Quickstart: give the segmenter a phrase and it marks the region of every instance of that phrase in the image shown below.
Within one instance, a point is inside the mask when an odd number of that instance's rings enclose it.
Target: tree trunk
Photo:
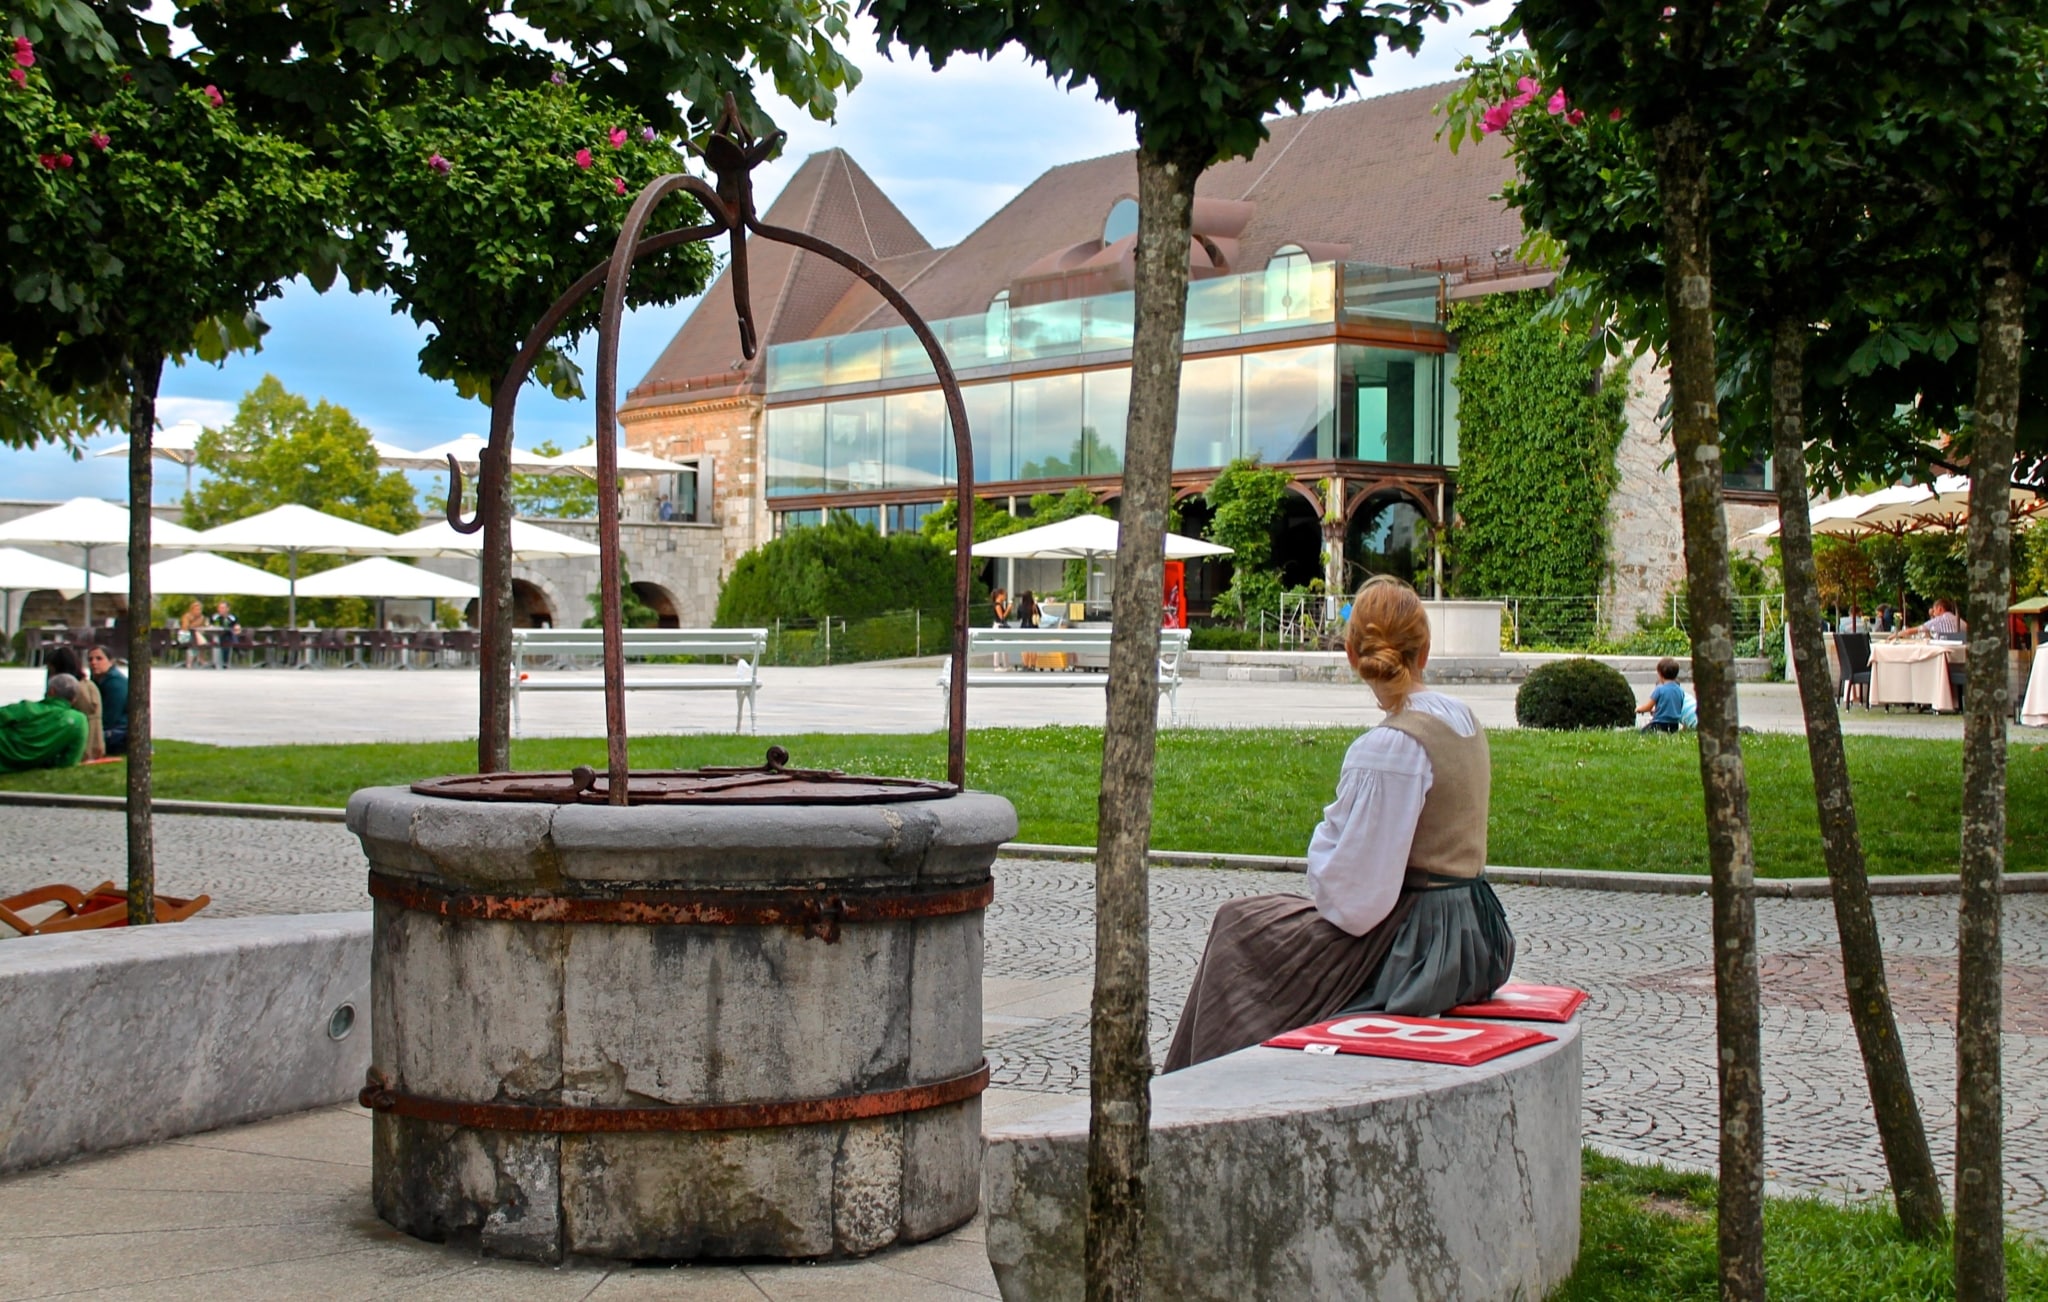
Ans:
[[[1988,1302],[2005,1298],[2002,1147],[2002,880],[2006,833],[2006,747],[2010,700],[2007,626],[2011,587],[2011,489],[2024,350],[2023,316],[2033,255],[2008,239],[1992,241],[1980,262],[1979,364],[1973,408],[1968,556],[1968,683],[1965,706],[1958,940],[1957,1083],[1956,1291],[1959,1302]]]
[[[483,520],[484,548],[481,567],[479,602],[479,712],[478,764],[480,773],[510,770],[512,632],[514,621],[510,532],[512,503],[509,455],[503,465],[496,464],[488,447],[480,460],[477,509]],[[504,380],[502,375],[492,387],[494,395]]]
[[[1133,1302],[1142,1297],[1146,1175],[1149,1149],[1149,916],[1147,857],[1152,812],[1165,523],[1171,503],[1170,475],[1178,405],[1193,193],[1200,163],[1160,156],[1141,145],[1138,152],[1139,228],[1136,252],[1133,375],[1128,419],[1099,812],[1095,936],[1095,982],[1091,1022],[1091,1106],[1087,1180],[1086,1291],[1089,1302]]]
[[[1780,512],[1785,599],[1816,797],[1820,833],[1838,928],[1850,1017],[1858,1038],[1872,1104],[1902,1226],[1908,1238],[1925,1241],[1941,1233],[1944,1213],[1940,1184],[1899,1037],[1870,896],[1866,866],[1824,636],[1807,501],[1803,404],[1807,326],[1789,317],[1776,321],[1773,332],[1772,390],[1773,461]]]
[[[1728,1302],[1761,1302],[1765,1295],[1762,1226],[1763,1182],[1763,1105],[1760,1063],[1760,1003],[1753,892],[1754,867],[1737,709],[1731,584],[1716,394],[1717,366],[1713,323],[1706,132],[1688,113],[1654,131],[1662,213],[1665,297],[1669,320],[1672,428],[1679,475],[1693,668],[1699,719],[1698,738],[1710,859],[1720,1097],[1719,1210],[1718,1225],[1721,1297]]]
[[[145,925],[155,922],[155,893],[152,810],[152,662],[150,635],[153,619],[151,577],[153,474],[152,443],[163,358],[159,355],[129,368],[129,512],[128,675],[129,679],[126,804],[128,915],[129,925]]]

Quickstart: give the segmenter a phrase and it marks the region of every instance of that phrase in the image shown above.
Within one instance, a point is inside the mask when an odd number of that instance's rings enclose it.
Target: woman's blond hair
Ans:
[[[1369,579],[1356,594],[1346,629],[1346,645],[1360,678],[1373,684],[1390,713],[1404,707],[1407,697],[1421,687],[1420,661],[1430,647],[1430,631],[1426,611],[1420,598],[1408,584],[1393,576],[1381,575]]]

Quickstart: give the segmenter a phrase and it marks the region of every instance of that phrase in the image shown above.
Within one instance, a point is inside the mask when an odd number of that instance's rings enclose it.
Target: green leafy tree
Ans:
[[[1069,86],[1092,82],[1098,96],[1136,119],[1139,222],[1135,253],[1132,370],[1099,829],[1095,995],[1091,1027],[1091,1110],[1085,1274],[1090,1299],[1135,1298],[1142,1294],[1143,1191],[1149,1139],[1148,957],[1145,861],[1149,840],[1156,705],[1150,682],[1159,642],[1158,614],[1187,290],[1192,206],[1197,180],[1213,162],[1250,155],[1266,135],[1265,118],[1282,106],[1299,110],[1311,96],[1346,92],[1383,46],[1414,52],[1421,44],[1424,20],[1449,16],[1442,0],[1407,3],[1190,3],[1186,0],[1146,0],[1119,6],[1043,0],[997,5],[975,0],[868,0],[882,43],[901,42],[941,66],[956,54],[990,55],[1013,44]]]
[[[523,517],[564,519],[592,519],[597,515],[598,500],[596,480],[582,474],[556,474],[552,475],[521,475],[514,477],[511,486],[512,500],[516,513]],[[537,444],[532,450],[542,456],[559,456],[562,450],[550,441]],[[445,489],[439,503],[445,502]]]
[[[1577,597],[1598,591],[1607,574],[1607,506],[1619,478],[1615,460],[1625,428],[1626,383],[1603,383],[1604,351],[1548,309],[1547,295],[1489,295],[1454,305],[1448,322],[1459,346],[1459,463],[1456,525],[1447,543],[1455,585],[1461,594]]]
[[[827,617],[855,620],[891,611],[922,609],[949,619],[953,606],[953,561],[950,550],[923,534],[902,533],[885,536],[836,512],[820,527],[793,530],[740,556],[722,584],[714,622],[721,628],[821,620]]]
[[[15,367],[57,405],[118,406],[129,442],[130,543],[130,732],[126,810],[130,922],[154,921],[149,622],[153,460],[149,454],[164,364],[190,356],[217,361],[233,348],[253,346],[262,331],[255,307],[311,261],[336,205],[337,179],[312,165],[306,150],[244,124],[232,100],[170,55],[166,32],[126,5],[37,0],[9,18],[18,76],[0,84],[0,204],[7,243],[0,339]]]
[[[1203,496],[1214,513],[1205,534],[1208,540],[1233,549],[1231,584],[1214,602],[1214,613],[1242,622],[1260,612],[1278,610],[1283,586],[1273,559],[1274,530],[1280,521],[1291,478],[1286,471],[1262,466],[1254,459],[1237,459],[1219,473]]]
[[[205,430],[198,443],[197,463],[208,475],[185,500],[185,524],[195,528],[210,528],[287,504],[301,505],[393,533],[415,528],[420,520],[410,484],[401,472],[383,470],[367,429],[345,409],[322,400],[314,405],[285,389],[275,376],[268,375],[240,400],[234,420],[222,428]],[[300,611],[326,627],[360,625],[370,622],[369,603],[355,599],[313,599],[300,602]],[[242,598],[237,613],[248,624],[285,624],[289,605],[283,598]],[[347,563],[345,556],[298,556],[297,572],[301,577]],[[290,572],[287,557],[273,554],[260,563],[278,575]]]

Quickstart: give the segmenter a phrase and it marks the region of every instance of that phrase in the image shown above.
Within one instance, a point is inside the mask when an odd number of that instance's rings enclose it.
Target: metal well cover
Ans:
[[[836,770],[788,769],[788,753],[778,746],[768,748],[766,764],[753,767],[707,767],[690,770],[636,770],[630,774],[628,791],[630,805],[840,805],[894,803],[949,798],[960,790],[952,783],[916,779],[846,774]],[[608,804],[609,787],[606,775],[584,765],[568,771],[503,772],[430,778],[411,784],[416,794],[457,800],[565,804]]]

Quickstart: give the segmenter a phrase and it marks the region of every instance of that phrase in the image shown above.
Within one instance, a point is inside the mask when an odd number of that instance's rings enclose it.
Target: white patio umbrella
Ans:
[[[1096,559],[1116,556],[1120,534],[1119,523],[1111,518],[1090,514],[972,544],[971,551],[975,557],[1018,559],[1079,559],[1088,563],[1089,580],[1092,585]],[[1165,558],[1176,560],[1231,555],[1231,548],[1169,532],[1163,536]]]
[[[480,595],[477,585],[385,557],[373,557],[309,576],[300,585],[300,592],[311,597],[370,597],[403,599],[470,600]]]
[[[475,557],[478,565],[477,592],[481,590],[484,531],[467,534],[456,531],[444,518],[398,537],[407,547],[404,555],[424,557]],[[514,560],[572,559],[598,556],[602,551],[596,544],[534,525],[515,517],[511,522],[511,547]]]
[[[680,473],[692,467],[647,454],[622,445],[617,450],[617,468],[620,475],[651,475]],[[579,474],[592,479],[597,478],[597,449],[594,443],[545,460],[558,469]]]
[[[152,590],[161,594],[243,595],[264,597],[289,596],[291,586],[285,577],[208,552],[190,552],[169,560],[153,563],[150,567]],[[110,582],[126,585],[128,577],[125,573]]]
[[[86,623],[91,623],[92,553],[97,547],[126,547],[128,541],[129,509],[97,498],[82,497],[0,524],[0,543],[79,547],[83,551],[85,610]],[[181,549],[197,547],[199,534],[172,522],[158,519],[151,526],[153,546]]]
[[[466,433],[456,438],[415,452],[386,445],[380,445],[380,457],[384,465],[402,469],[446,471],[448,456],[453,455],[465,475],[474,477],[483,451],[488,445],[488,438],[474,433]],[[560,469],[549,457],[515,447],[511,452],[511,463],[514,473],[557,474]]]
[[[396,537],[401,547],[388,554],[424,557],[480,556],[484,546],[484,531],[467,534],[455,530],[445,518]],[[600,555],[600,548],[595,544],[514,518],[511,523],[512,554],[515,559],[532,560],[578,558]]]
[[[1090,514],[972,544],[971,553],[977,557],[1027,559],[1092,559],[1105,555],[1114,556],[1121,535],[1117,520]],[[1164,557],[1179,560],[1230,555],[1231,548],[1169,532],[1164,535]]]
[[[378,627],[386,624],[383,606],[386,599],[415,599],[448,600],[466,603],[479,595],[480,589],[473,584],[385,557],[374,557],[309,576],[301,586],[306,595],[328,597],[370,597],[378,600]]]
[[[185,419],[155,433],[151,440],[151,455],[155,458],[175,463],[185,468],[185,487],[188,495],[191,490],[192,471],[197,459],[197,443],[204,429],[197,420]],[[94,453],[95,457],[127,457],[130,448],[129,441],[123,441]]]
[[[37,591],[56,590],[68,600],[69,595],[84,590],[91,576],[79,567],[14,548],[0,548],[0,603],[0,633],[10,638],[15,631],[20,611],[28,596]]]
[[[1955,530],[1967,522],[1969,511],[1970,481],[1966,475],[1938,476],[1931,485],[1910,485],[1871,495],[1884,501],[1872,501],[1854,518],[1868,530],[1891,532],[1917,532],[1929,529]],[[2010,504],[2017,509],[2032,508],[2038,496],[2030,490],[2014,486],[2010,491]]]
[[[288,559],[288,620],[295,628],[298,560],[301,554],[348,555],[385,555],[405,553],[394,534],[297,504],[286,504],[244,519],[216,527],[197,536],[196,546],[215,551],[285,554]]]

